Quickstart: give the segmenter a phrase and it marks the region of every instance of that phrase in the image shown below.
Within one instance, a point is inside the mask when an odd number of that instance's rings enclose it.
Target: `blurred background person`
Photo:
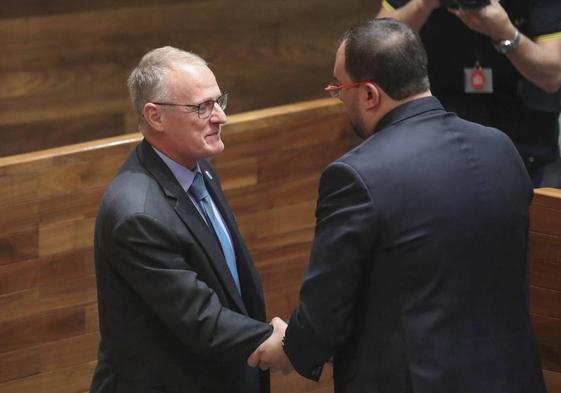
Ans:
[[[513,140],[536,187],[541,184],[546,165],[557,159],[559,155],[558,140],[559,128],[558,120],[561,109],[559,90],[561,86],[561,2],[556,0],[490,0],[384,0],[378,17],[391,17],[409,24],[420,33],[428,55],[431,91],[443,104],[447,110],[457,113],[460,117],[503,130]]]

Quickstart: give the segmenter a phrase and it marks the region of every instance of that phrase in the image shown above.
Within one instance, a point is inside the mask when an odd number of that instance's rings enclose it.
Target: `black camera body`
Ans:
[[[490,4],[490,0],[440,0],[441,6],[449,8],[456,8],[454,9],[460,8],[470,10],[476,10],[484,7]]]

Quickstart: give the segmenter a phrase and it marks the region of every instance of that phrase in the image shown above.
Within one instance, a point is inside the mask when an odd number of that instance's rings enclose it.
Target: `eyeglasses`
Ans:
[[[227,107],[228,95],[226,92],[219,97],[215,100],[208,100],[196,105],[190,104],[180,104],[160,102],[153,102],[153,104],[159,105],[184,107],[188,109],[189,112],[197,112],[199,119],[206,119],[210,117],[213,111],[215,104],[218,104],[220,108],[224,111]]]
[[[331,84],[324,88],[324,91],[328,92],[332,97],[337,98],[340,96],[342,89],[360,86],[365,85],[369,83],[375,83],[372,81],[362,81],[360,82],[332,84]]]

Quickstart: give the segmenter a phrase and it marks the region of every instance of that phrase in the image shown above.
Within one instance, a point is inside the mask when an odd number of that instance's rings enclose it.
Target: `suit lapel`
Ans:
[[[166,196],[176,200],[174,208],[180,218],[199,243],[206,254],[214,270],[221,282],[226,292],[234,303],[242,313],[247,314],[247,310],[237,289],[227,265],[218,240],[215,235],[202,218],[195,206],[187,194],[183,190],[169,169],[165,164],[157,155],[146,141],[143,141],[140,147],[141,161],[144,161],[146,169],[153,175],[162,187]]]
[[[232,300],[237,306],[241,312],[247,314],[247,311],[235,284],[224,257],[218,240],[216,236],[204,221],[191,200],[184,191],[179,199],[176,206],[176,210],[179,216],[197,240],[205,251],[216,273],[223,285],[226,291]]]

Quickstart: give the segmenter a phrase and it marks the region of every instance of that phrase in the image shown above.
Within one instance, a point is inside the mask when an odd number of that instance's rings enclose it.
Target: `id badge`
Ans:
[[[477,67],[464,67],[464,89],[465,93],[472,93],[479,94],[477,93],[488,94],[493,93],[493,85],[492,70],[491,68],[483,67],[475,66]]]

